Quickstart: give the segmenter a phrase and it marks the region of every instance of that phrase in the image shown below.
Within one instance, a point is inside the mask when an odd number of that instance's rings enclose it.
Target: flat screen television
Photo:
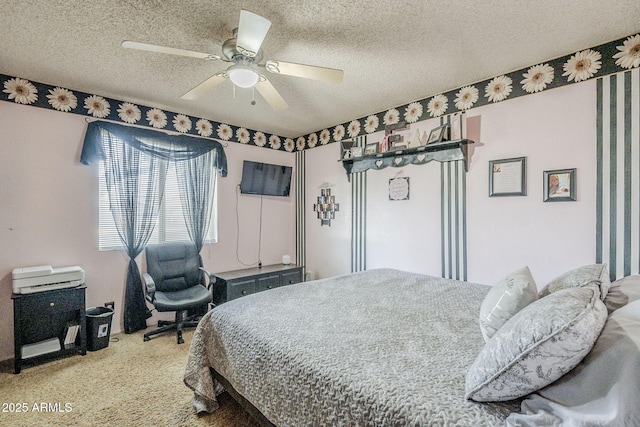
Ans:
[[[292,167],[272,164],[249,161],[243,161],[242,179],[240,185],[240,190],[242,194],[268,195],[271,196],[289,196],[291,183]]]

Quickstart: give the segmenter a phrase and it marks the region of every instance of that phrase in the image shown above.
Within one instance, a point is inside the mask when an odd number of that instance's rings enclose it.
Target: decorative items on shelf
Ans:
[[[378,153],[378,151],[379,143],[375,142],[374,143],[370,143],[366,144],[364,151],[364,155],[373,155]]]
[[[423,145],[421,140],[419,131],[417,128],[414,133],[414,135],[411,141],[409,141],[408,146],[408,148],[414,148]]]
[[[444,140],[448,140],[448,133],[449,125],[445,124],[432,129],[428,137],[427,144],[435,143],[436,142],[440,142]]]
[[[352,140],[342,140],[341,142],[342,152],[341,159],[349,159],[358,157],[362,157],[363,153],[363,147],[360,146]]]
[[[327,187],[321,189],[321,195],[317,197],[317,202],[314,206],[314,211],[317,212],[317,218],[321,220],[321,226],[326,225],[331,226],[330,220],[335,218],[335,212],[339,211],[339,204],[335,202],[335,196],[331,196],[331,189]]]
[[[383,153],[387,151],[400,149],[408,147],[408,141],[405,141],[403,135],[395,134],[393,133],[395,132],[409,129],[409,124],[405,121],[401,121],[395,124],[385,125],[385,136],[380,144],[379,148],[379,152]]]
[[[344,140],[340,142],[341,146],[341,158],[344,159],[348,159],[352,158],[352,156],[351,149],[353,145],[353,141],[351,140]]]
[[[451,115],[450,122],[450,139],[453,140],[461,139],[463,134],[462,129],[462,122],[463,118],[462,113],[458,112]]]
[[[465,171],[468,171],[467,145],[474,143],[472,140],[464,139],[458,139],[460,140],[435,142],[430,144],[402,149],[375,152],[376,144],[366,144],[365,149],[365,153],[362,157],[356,158],[339,159],[345,169],[348,179],[352,173],[363,172],[370,169],[378,170],[388,167],[402,167],[408,164],[424,164],[433,160],[444,162],[463,160]]]

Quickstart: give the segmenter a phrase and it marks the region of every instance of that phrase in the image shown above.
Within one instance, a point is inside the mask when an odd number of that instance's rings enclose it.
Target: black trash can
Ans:
[[[87,349],[90,351],[94,351],[102,349],[108,346],[109,342],[112,317],[114,312],[113,309],[106,307],[91,307],[86,310],[87,338]]]

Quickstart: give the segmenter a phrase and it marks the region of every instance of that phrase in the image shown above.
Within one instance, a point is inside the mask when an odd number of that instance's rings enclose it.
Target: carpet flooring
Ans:
[[[112,336],[108,347],[94,352],[87,352],[86,356],[75,355],[43,364],[23,368],[21,374],[13,375],[13,361],[3,361],[0,365],[0,425],[13,427],[50,426],[60,427],[73,426],[129,426],[133,427],[160,426],[258,427],[257,423],[231,398],[225,393],[220,396],[221,407],[212,414],[197,415],[191,405],[192,391],[185,386],[182,379],[193,331],[187,329],[184,333],[185,343],[177,346],[175,333],[162,334],[153,338],[148,342],[143,342],[143,330],[133,334],[117,334]]]

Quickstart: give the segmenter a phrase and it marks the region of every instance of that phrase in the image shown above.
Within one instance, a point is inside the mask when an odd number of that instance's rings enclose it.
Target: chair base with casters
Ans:
[[[147,301],[154,305],[155,309],[159,312],[175,312],[175,321],[169,321],[159,320],[157,329],[144,334],[144,341],[149,341],[151,336],[170,331],[176,331],[178,344],[185,343],[182,334],[183,327],[195,327],[202,307],[207,307],[212,301],[212,293],[210,289],[215,280],[214,274],[201,266],[200,257],[195,246],[192,242],[169,242],[155,245],[148,245],[146,249],[147,267],[147,272],[143,274]],[[202,283],[205,275],[204,283],[208,282],[206,288]]]
[[[185,317],[185,313],[188,309],[196,307],[205,306],[212,301],[212,296],[211,292],[201,285],[197,285],[180,291],[166,293],[159,291],[155,292],[154,304],[158,312],[164,312],[175,311],[175,321],[166,321],[162,320],[158,321],[158,329],[152,331],[144,334],[144,341],[149,341],[151,336],[173,330],[177,331],[177,340],[178,344],[184,343],[182,336],[182,331],[183,327],[193,327],[197,326],[197,318],[201,315],[195,314]],[[188,300],[188,303],[183,302]]]
[[[149,341],[151,336],[169,331],[176,330],[177,332],[177,344],[183,344],[184,340],[182,337],[182,329],[185,327],[196,327],[198,323],[196,319],[200,316],[198,314],[186,317],[184,317],[185,309],[180,311],[176,311],[176,317],[175,321],[158,320],[158,328],[150,332],[144,334],[144,342]]]

